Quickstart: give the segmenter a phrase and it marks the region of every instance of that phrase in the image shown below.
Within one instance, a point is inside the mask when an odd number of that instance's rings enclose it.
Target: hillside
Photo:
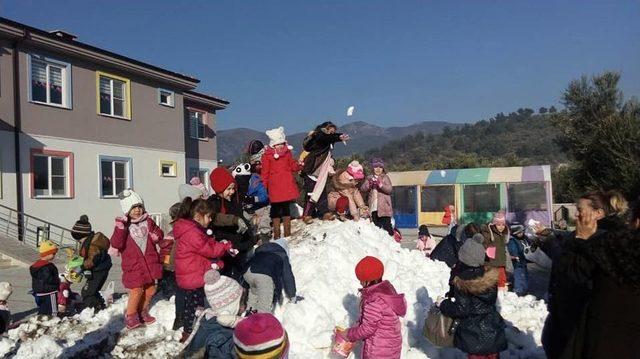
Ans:
[[[348,133],[353,139],[345,146],[339,143],[336,147],[334,153],[336,157],[350,156],[354,154],[363,153],[376,147],[411,134],[419,133],[432,134],[441,133],[445,127],[456,128],[462,125],[439,121],[427,121],[403,127],[390,127],[386,128],[361,121],[340,125],[340,132]],[[236,161],[249,142],[254,139],[259,139],[267,143],[267,136],[262,132],[245,128],[236,128],[238,129],[222,130],[218,131],[218,156],[225,163]],[[299,151],[306,132],[287,134],[288,141],[293,146],[295,151]]]
[[[391,170],[464,168],[496,166],[513,166],[537,164],[558,164],[566,161],[566,157],[556,142],[557,134],[551,123],[552,114],[536,114],[530,109],[520,109],[507,115],[500,113],[488,120],[482,120],[472,125],[468,124],[455,129],[447,128],[440,134],[429,134],[417,133],[392,141],[381,147],[367,152],[365,157],[383,157]]]

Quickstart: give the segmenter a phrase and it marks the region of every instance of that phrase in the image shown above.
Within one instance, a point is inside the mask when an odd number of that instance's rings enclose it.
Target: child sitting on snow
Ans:
[[[269,199],[271,204],[270,216],[273,224],[273,238],[277,239],[282,236],[280,225],[283,224],[285,238],[291,236],[291,217],[290,206],[299,196],[299,192],[297,184],[294,177],[294,173],[299,172],[302,167],[298,162],[293,159],[290,146],[287,144],[283,126],[278,128],[266,131],[270,141],[261,159],[262,168],[261,171],[262,182],[267,190]]]
[[[484,238],[481,234],[476,234],[462,245],[458,254],[459,261],[453,269],[454,275],[451,284],[449,298],[437,300],[442,314],[459,322],[454,337],[454,343],[455,347],[470,355],[468,357],[487,358],[498,358],[500,352],[507,349],[504,321],[496,309],[498,277],[498,269],[489,266],[485,267],[486,251],[483,242]]]
[[[289,300],[294,303],[298,300],[296,293],[296,287],[295,278],[292,271],[288,255],[289,254],[286,239],[280,238],[263,244],[256,249],[254,255],[249,263],[247,272],[244,274],[244,278],[249,287],[249,293],[247,305],[247,309],[262,312],[272,312],[276,303],[281,303],[282,290],[284,289]]]
[[[44,240],[40,245],[38,249],[39,251],[40,259],[31,265],[30,272],[32,279],[32,289],[38,304],[38,314],[43,315],[57,315],[58,311],[58,307],[57,296],[60,283],[59,275],[57,267],[52,262],[58,251],[58,246],[53,242],[49,240]]]
[[[358,263],[355,269],[356,275],[362,286],[361,293],[361,315],[357,325],[346,330],[336,333],[352,343],[363,339],[364,343],[362,354],[363,359],[387,358],[389,359],[400,358],[402,350],[402,335],[399,317],[404,317],[407,309],[407,304],[403,294],[398,294],[390,282],[382,279],[384,272],[384,264],[375,257],[367,256]]]
[[[13,290],[11,284],[7,282],[0,282],[0,335],[4,333],[8,330],[12,323],[11,314],[9,310],[7,305],[7,301]]]
[[[287,333],[280,322],[271,313],[257,313],[248,316],[237,324],[233,333],[233,341],[235,345],[235,357],[242,359],[258,358],[271,359],[283,359],[288,358],[289,346],[289,342]]]
[[[348,204],[348,214],[353,220],[357,221],[362,217],[369,217],[369,209],[362,196],[359,189],[359,181],[364,180],[364,173],[363,168],[358,161],[352,161],[348,166],[346,170],[340,170],[332,177],[333,191],[328,194],[328,206],[330,210],[335,211],[340,215],[343,210],[344,197]],[[346,216],[343,212],[341,219]]]
[[[233,329],[241,319],[240,315],[244,312],[245,306],[242,302],[243,296],[243,288],[232,278],[220,275],[218,271],[210,270],[204,274],[204,292],[210,307],[200,313],[195,323],[193,334],[185,342],[185,348],[182,354],[186,357],[223,358],[233,358],[234,349],[233,336]]]
[[[431,253],[436,246],[436,242],[435,241],[430,234],[428,227],[425,225],[420,225],[419,229],[417,245],[417,249],[422,252],[427,256],[425,257],[430,257]]]
[[[212,264],[212,261],[217,261],[228,252],[232,251],[232,244],[225,241],[219,242],[207,235],[206,230],[211,221],[211,206],[206,200],[198,199],[194,201],[188,196],[181,204],[178,214],[178,219],[174,225],[173,232],[176,240],[175,263],[175,274],[178,287],[183,291],[184,299],[184,307],[182,313],[176,313],[176,317],[181,317],[183,324],[183,332],[182,341],[186,340],[192,331],[196,309],[204,306],[204,274],[212,268],[221,268],[223,263]]]
[[[156,319],[148,313],[151,300],[156,291],[156,281],[162,278],[162,268],[156,248],[156,244],[163,240],[164,234],[145,210],[143,201],[140,195],[132,190],[128,189],[119,194],[120,204],[124,215],[116,218],[114,231],[111,238],[111,246],[117,251],[113,254],[122,256],[122,281],[125,288],[129,289],[129,294],[125,318],[126,329],[134,329],[144,324],[146,325],[154,323]]]

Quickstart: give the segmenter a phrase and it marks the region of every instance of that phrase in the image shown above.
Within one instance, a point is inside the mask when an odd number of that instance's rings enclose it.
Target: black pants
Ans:
[[[54,293],[38,296],[39,303],[38,306],[38,315],[57,315],[58,311],[57,292]]]
[[[182,327],[183,327],[184,323],[184,317],[183,319],[185,308],[185,290],[182,289],[176,286],[175,291],[175,298],[174,302],[175,308],[175,312],[176,316],[175,317],[173,326],[173,330],[177,330]]]
[[[162,279],[159,280],[158,285],[158,293],[165,299],[169,299],[176,294],[177,288],[175,277],[175,272],[167,269],[163,269],[163,274]]]
[[[379,217],[377,211],[373,211],[371,215],[373,223],[378,227],[387,231],[390,236],[393,236],[394,234],[393,228],[391,224],[391,217]]]
[[[184,332],[191,333],[195,322],[195,315],[197,307],[204,307],[204,298],[205,300],[204,288],[199,288],[192,290],[184,290],[184,307],[182,319],[183,319],[183,324]]]
[[[239,282],[241,281],[245,271],[246,271],[246,267],[248,252],[246,251],[241,251],[234,257],[228,256],[228,255],[224,257],[224,266],[220,273],[222,275],[230,277],[234,279]]]
[[[81,295],[84,308],[92,308],[100,310],[105,308],[105,303],[104,298],[102,298],[99,292],[102,288],[106,281],[109,273],[109,268],[99,271],[92,272],[91,279],[87,280],[81,291]]]
[[[326,190],[326,185],[323,190],[321,195],[316,203],[311,202],[309,194],[313,192],[316,182],[307,176],[305,174],[304,179],[304,186],[306,202],[304,211],[305,211],[304,215],[310,216],[316,218],[320,218],[329,211],[328,206],[328,202]]]

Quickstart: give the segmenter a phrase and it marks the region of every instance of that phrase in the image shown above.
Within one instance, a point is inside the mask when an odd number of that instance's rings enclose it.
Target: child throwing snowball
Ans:
[[[335,333],[352,342],[363,340],[364,344],[362,352],[362,359],[368,359],[384,358],[391,359],[400,358],[402,350],[402,341],[401,324],[399,318],[406,314],[407,304],[403,294],[398,294],[390,282],[382,279],[384,272],[384,264],[376,257],[367,256],[358,263],[355,269],[356,276],[362,285],[361,294],[361,314],[357,325],[346,330]]]
[[[143,201],[140,195],[132,190],[128,189],[119,194],[120,204],[124,215],[116,218],[114,231],[111,238],[111,245],[122,256],[122,279],[124,287],[130,291],[126,310],[125,321],[127,329],[133,329],[148,324],[154,323],[157,319],[149,314],[151,300],[156,290],[156,281],[162,277],[162,266],[155,245],[163,239],[164,234],[145,210]]]
[[[203,307],[205,295],[204,290],[204,274],[209,270],[221,267],[221,263],[212,263],[212,261],[220,258],[232,249],[232,244],[226,241],[218,242],[213,238],[207,235],[206,230],[211,221],[212,208],[206,200],[202,199],[193,200],[189,196],[182,201],[178,215],[178,219],[173,226],[173,233],[176,239],[175,266],[175,273],[177,285],[184,293],[184,303],[183,312],[175,314],[181,316],[183,323],[183,328],[182,342],[188,338],[192,331],[197,307]]]

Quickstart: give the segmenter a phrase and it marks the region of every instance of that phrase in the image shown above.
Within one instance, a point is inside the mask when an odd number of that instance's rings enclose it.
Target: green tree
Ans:
[[[546,114],[548,111],[549,110],[545,107],[540,107],[538,111],[539,114]]]
[[[597,189],[603,190],[618,189],[630,196],[640,194],[640,106],[635,99],[625,101],[622,93],[618,86],[621,74],[614,72],[605,72],[590,79],[584,76],[580,79],[572,81],[564,92],[562,101],[566,109],[554,117],[555,127],[560,131],[559,143],[573,158],[572,177],[576,190],[580,192]]]
[[[557,111],[558,110],[554,107],[556,106],[551,106],[549,109],[549,113],[556,113]]]

